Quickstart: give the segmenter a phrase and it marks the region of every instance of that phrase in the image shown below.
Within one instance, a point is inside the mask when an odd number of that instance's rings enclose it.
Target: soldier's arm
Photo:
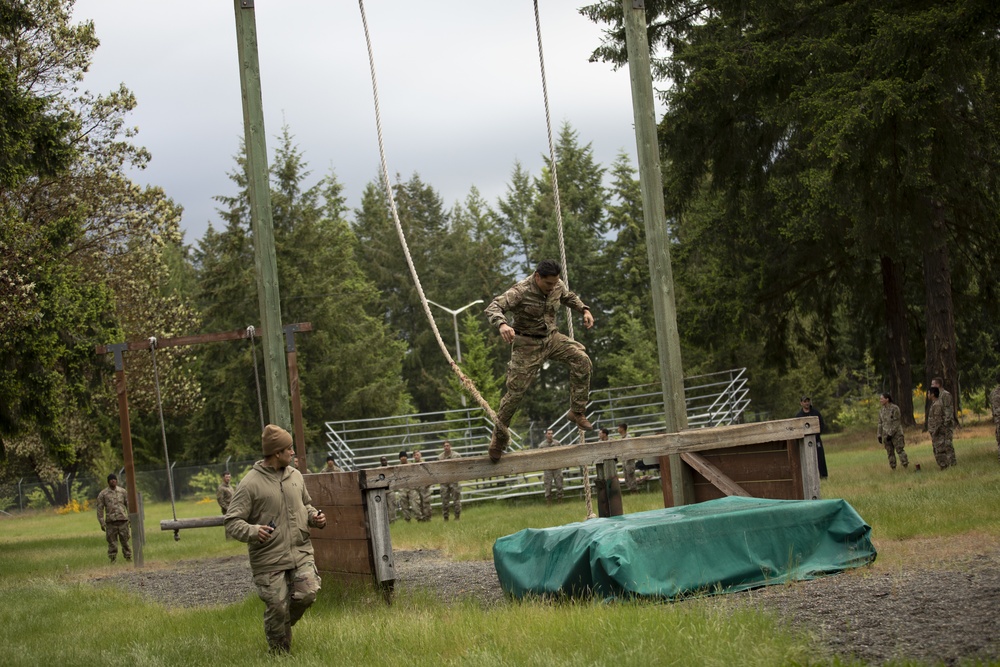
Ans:
[[[101,527],[103,530],[105,528],[104,513],[104,497],[102,492],[98,497],[96,504],[96,511],[98,520]]]
[[[259,526],[248,523],[252,506],[252,500],[245,486],[241,484],[236,490],[225,516],[224,522],[226,533],[232,538],[245,543],[258,540]]]
[[[523,293],[519,288],[519,285],[515,285],[502,294],[494,298],[484,311],[492,327],[498,328],[503,324],[507,324],[506,312],[520,303]]]
[[[560,303],[565,306],[567,306],[580,313],[590,310],[589,306],[587,306],[577,294],[568,289],[564,283],[560,281],[562,289],[560,297]]]

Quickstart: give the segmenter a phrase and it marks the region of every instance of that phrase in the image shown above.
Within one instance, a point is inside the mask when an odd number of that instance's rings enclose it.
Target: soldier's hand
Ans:
[[[258,529],[257,536],[259,542],[264,543],[269,540],[274,529],[267,525],[258,525],[257,528]]]
[[[880,435],[878,438],[879,445],[883,443],[883,439]]]
[[[325,514],[321,511],[318,511],[316,515],[314,515],[313,519],[315,527],[321,529],[325,528],[327,522]]]
[[[106,528],[104,525],[100,525],[99,527],[102,532],[106,532]]]
[[[507,343],[511,343],[514,339],[515,335],[515,331],[512,327],[505,323],[500,325],[499,330],[500,335],[502,339]]]
[[[594,324],[594,318],[590,310],[585,310],[583,316],[583,322],[586,329],[592,328]]]

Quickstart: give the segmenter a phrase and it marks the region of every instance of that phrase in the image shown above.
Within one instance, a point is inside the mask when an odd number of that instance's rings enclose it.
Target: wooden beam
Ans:
[[[693,452],[685,452],[680,455],[681,459],[699,473],[714,486],[722,491],[728,496],[738,496],[751,497],[752,495],[702,456]]]
[[[603,517],[619,516],[624,513],[620,488],[617,472],[617,462],[613,459],[600,462],[596,465],[598,504],[598,516]]]
[[[246,338],[247,328],[230,331],[157,339],[156,345],[157,349],[185,346],[215,342],[219,342],[242,339]],[[125,351],[150,350],[149,338],[126,342]],[[298,327],[296,331],[306,332],[312,330],[312,325],[308,322],[285,326],[287,327]],[[111,351],[108,345],[97,345],[95,349],[97,354],[104,354]],[[263,337],[264,331],[260,328],[255,328],[256,337]]]
[[[160,527],[162,531],[197,528],[223,526],[225,517],[222,514],[214,516],[171,520],[161,520]]]
[[[609,459],[624,460],[664,456],[751,444],[800,440],[819,431],[819,422],[809,417],[784,420],[688,430],[678,433],[651,435],[602,442],[598,441],[505,454],[499,463],[493,464],[486,456],[470,457],[367,469],[360,481],[362,488],[385,488],[415,487],[474,479],[521,474],[530,472],[592,464]],[[815,448],[811,453],[815,462]]]

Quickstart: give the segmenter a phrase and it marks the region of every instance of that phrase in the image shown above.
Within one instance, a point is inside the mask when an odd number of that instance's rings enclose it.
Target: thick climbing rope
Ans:
[[[569,290],[569,283],[564,236],[563,222],[557,168],[557,159],[554,145],[544,57],[538,0],[533,0],[539,60],[544,102],[547,133],[550,157],[550,174],[552,186],[557,227],[563,281]],[[592,499],[589,478],[589,464],[582,467],[583,471],[587,519],[596,517],[592,508]],[[574,339],[574,329],[571,308],[566,308],[569,338]],[[585,432],[580,430],[580,443],[585,444]]]
[[[258,404],[261,429],[262,433],[265,428],[265,421],[262,400],[262,396],[255,346],[255,327],[249,324],[246,328],[246,337],[251,341],[252,363],[256,386],[256,392]]]
[[[164,451],[165,465],[166,465],[172,512],[174,520],[177,520],[175,505],[175,496],[172,472],[170,468],[169,452],[166,438],[161,396],[156,359],[156,347],[157,341],[156,337],[150,337],[149,342],[152,358],[152,362],[154,373],[154,381],[159,418]],[[179,538],[178,532],[174,530],[175,534],[175,540]],[[129,480],[130,483],[134,483],[134,480]]]
[[[533,0],[534,11],[543,94],[550,159],[550,173],[553,193],[562,271],[562,278],[568,289],[569,283],[564,236],[557,168],[557,161],[553,137],[543,51],[538,0]],[[570,339],[574,339],[574,331],[572,315],[572,310],[567,306],[566,310],[567,314],[568,332]]]
[[[463,387],[483,410],[496,428],[503,432],[507,431],[506,425],[502,424],[492,408],[479,392],[475,385],[464,373],[452,357],[440,334],[422,287],[419,277],[414,266],[399,216],[392,189],[392,185],[386,159],[380,113],[377,79],[372,46],[363,0],[359,0],[359,7],[363,24],[369,61],[373,94],[380,160],[382,184],[400,242],[402,246],[409,271],[421,301],[422,306],[435,338],[448,363]]]

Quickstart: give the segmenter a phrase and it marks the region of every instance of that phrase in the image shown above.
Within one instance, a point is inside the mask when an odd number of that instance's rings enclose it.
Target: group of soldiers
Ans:
[[[563,469],[544,470],[543,479],[544,496],[547,504],[551,503],[554,498],[557,502],[562,500],[564,483],[563,476]],[[633,459],[628,459],[623,462],[623,482],[626,489],[633,492],[638,491],[639,479],[636,474],[637,462]],[[553,431],[549,429],[545,433],[544,439],[539,443],[538,448],[558,447],[562,445],[559,441],[555,440]],[[622,423],[617,426],[618,438],[628,438],[628,423]],[[608,441],[610,437],[610,430],[602,427],[599,431],[599,441]]]
[[[399,514],[408,522],[415,518],[419,522],[431,521],[432,511],[431,503],[432,491],[430,484],[413,488],[402,487],[395,490],[392,497],[393,504],[390,508],[390,522],[394,522]],[[459,482],[440,484],[441,509],[444,521],[448,521],[452,512],[456,521],[460,519],[461,509],[461,491]],[[444,441],[441,452],[436,460],[446,460],[454,458],[460,458],[460,454],[454,451],[449,441]],[[409,454],[404,450],[399,453],[399,465],[409,465]],[[413,463],[423,463],[423,457],[421,451],[416,449],[413,453]],[[388,465],[387,458],[382,457],[380,462],[383,467]]]

